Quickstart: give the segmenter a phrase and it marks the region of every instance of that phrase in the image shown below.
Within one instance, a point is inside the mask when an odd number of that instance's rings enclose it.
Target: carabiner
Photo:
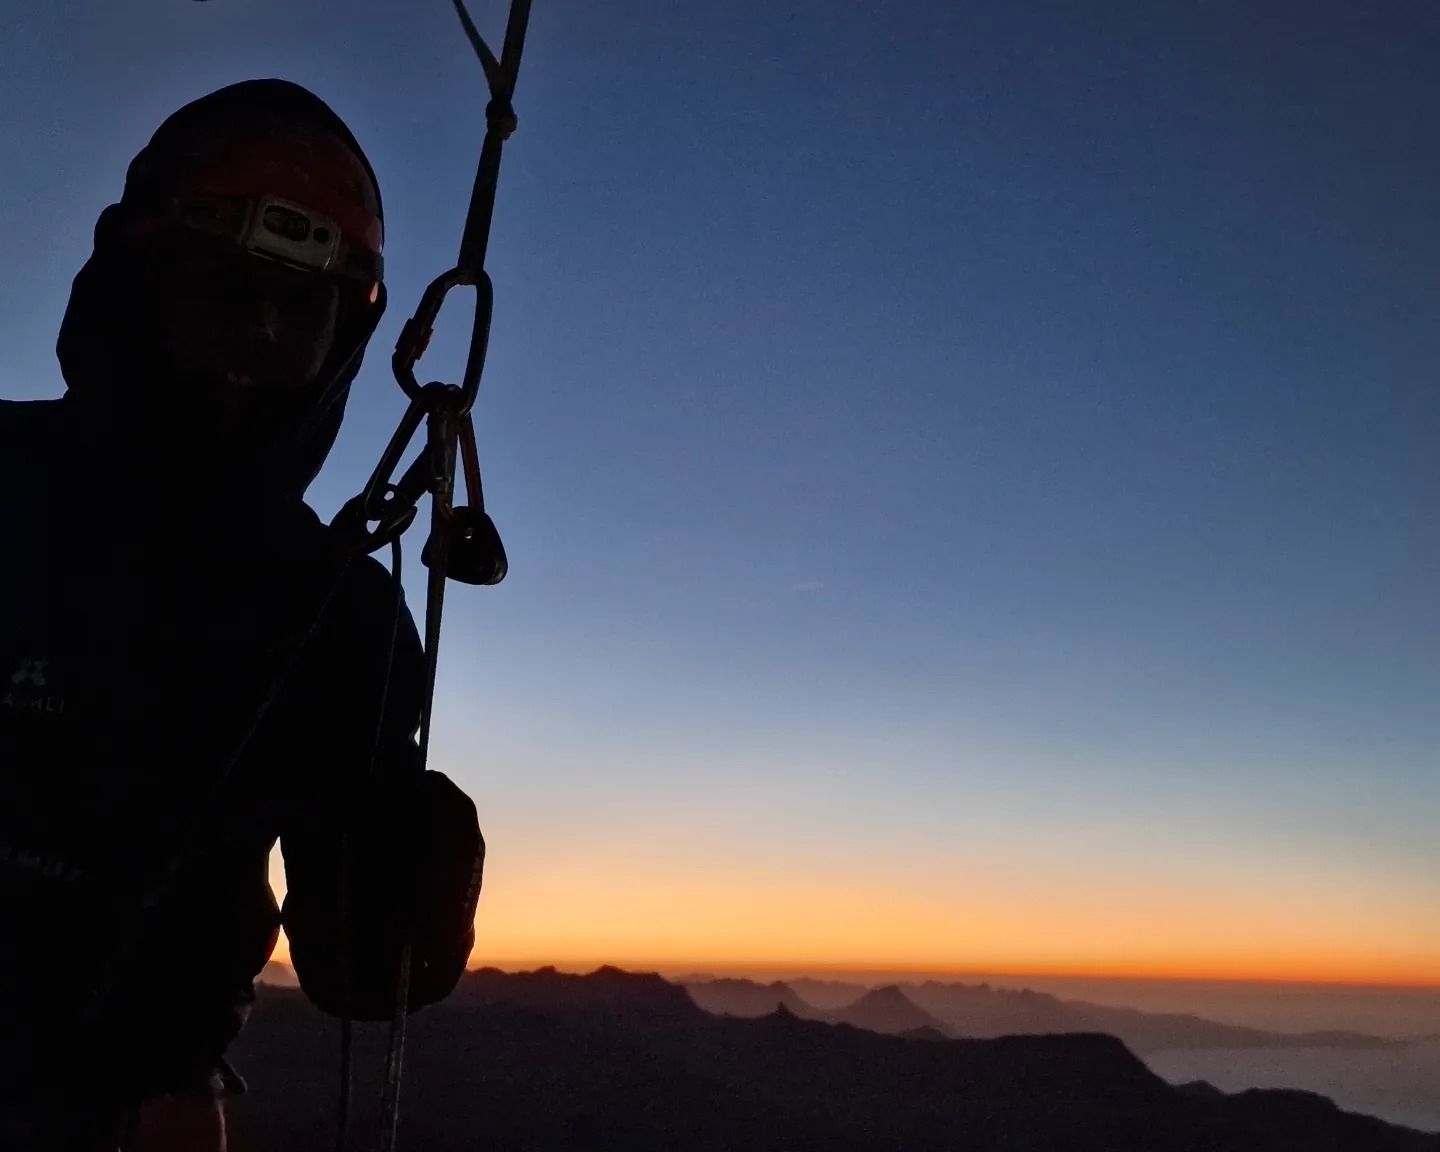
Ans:
[[[421,424],[437,406],[444,404],[449,386],[431,383],[414,394],[396,430],[361,493],[347,501],[332,521],[332,525],[346,534],[366,553],[372,552],[398,538],[415,521],[419,497],[431,489],[429,476],[419,472],[428,464],[425,459],[429,443],[396,485],[394,476]]]
[[[456,287],[472,285],[476,288],[475,312],[465,371],[460,390],[462,398],[456,410],[462,416],[470,412],[477,398],[487,352],[493,311],[493,283],[485,270],[457,266],[437,277],[427,286],[415,314],[404,324],[392,357],[392,371],[403,392],[414,402],[423,390],[414,371],[433,337],[434,325],[449,293]]]

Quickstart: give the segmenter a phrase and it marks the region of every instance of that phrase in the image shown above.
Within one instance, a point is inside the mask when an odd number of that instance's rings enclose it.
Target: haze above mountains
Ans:
[[[1394,1041],[1349,1031],[1316,1031],[1294,1034],[1223,1024],[1190,1014],[1155,1013],[1062,999],[1045,993],[955,982],[928,981],[870,989],[862,985],[801,979],[766,984],[734,978],[707,979],[691,978],[682,982],[699,1005],[711,1012],[743,1017],[765,1016],[782,1007],[800,1018],[853,1025],[886,1034],[905,1035],[924,1028],[948,1038],[988,1038],[1020,1034],[1106,1033],[1117,1037],[1136,1053],[1204,1048],[1338,1048],[1375,1049],[1390,1046]]]

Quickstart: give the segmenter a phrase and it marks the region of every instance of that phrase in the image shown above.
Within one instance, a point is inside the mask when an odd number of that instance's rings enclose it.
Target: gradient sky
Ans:
[[[451,592],[434,758],[478,799],[491,851],[476,960],[744,961],[1440,982],[1440,464],[1440,216],[1437,210],[1440,17],[1427,2],[1194,0],[940,5],[919,0],[737,0],[724,4],[536,0],[490,253],[498,308],[478,420],[489,499],[513,560],[504,586]],[[362,483],[402,409],[387,355],[425,280],[452,263],[483,126],[482,77],[444,0],[54,0],[5,17],[0,43],[0,328],[7,396],[58,395],[53,337],[98,211],[118,195],[125,163],[167,112],[193,96],[246,76],[281,75],[310,85],[347,117],[376,164],[387,200],[391,304],[314,503],[327,516]],[[451,315],[424,364],[448,379],[461,370],[463,322]],[[475,0],[476,20],[498,43],[505,5]]]

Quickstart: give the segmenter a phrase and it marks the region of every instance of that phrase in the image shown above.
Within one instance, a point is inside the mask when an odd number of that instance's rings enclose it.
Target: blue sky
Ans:
[[[963,920],[971,894],[1008,869],[1065,884],[1071,906],[1111,909],[1137,874],[1171,890],[1216,931],[1241,904],[1271,926],[1304,912],[1289,940],[1322,965],[1361,938],[1376,941],[1375,971],[1440,971],[1434,892],[1440,812],[1440,507],[1435,113],[1438,19],[1425,4],[1059,3],[937,6],[916,0],[688,5],[536,0],[490,249],[497,317],[477,421],[491,508],[511,550],[512,574],[500,589],[451,591],[435,755],[479,800],[492,846],[491,890],[565,860],[634,859],[635,875],[718,875],[734,865],[818,884],[863,875],[874,900],[925,893]],[[360,486],[402,409],[387,355],[425,280],[452,262],[483,126],[483,82],[447,3],[59,0],[7,21],[0,43],[0,320],[9,397],[58,394],[52,339],[98,211],[118,194],[126,161],[170,109],[230,80],[277,74],[310,85],[349,120],[378,169],[387,203],[391,307],[353,396],[349,423],[311,499],[327,515]],[[423,364],[444,378],[461,371],[464,322],[451,316]],[[475,0],[476,21],[498,42],[504,5]]]

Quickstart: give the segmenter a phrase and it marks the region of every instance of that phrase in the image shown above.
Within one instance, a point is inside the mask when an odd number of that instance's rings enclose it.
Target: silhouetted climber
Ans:
[[[260,709],[284,646],[310,625],[335,553],[334,535],[302,501],[337,435],[352,379],[384,307],[381,199],[372,169],[349,130],[320,98],[284,81],[253,81],[221,89],[175,112],[129,166],[122,197],[99,217],[92,255],[76,277],[56,349],[68,390],[61,400],[0,403],[0,1001],[0,1148],[223,1148],[223,1055],[243,1024],[282,919],[267,878],[268,853],[279,838],[289,888],[282,917],[301,986],[322,1010],[368,1020],[391,1016],[402,938],[413,943],[410,1008],[448,996],[470,956],[483,850],[473,803],[441,773],[421,771],[414,735],[424,690],[420,641],[394,581],[370,558],[353,562],[277,699]],[[139,915],[176,858],[155,908]]]

